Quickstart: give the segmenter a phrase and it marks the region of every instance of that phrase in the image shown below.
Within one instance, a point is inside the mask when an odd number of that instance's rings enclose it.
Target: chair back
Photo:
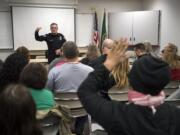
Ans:
[[[57,104],[61,106],[66,106],[70,109],[71,113],[71,116],[74,118],[85,116],[87,115],[87,114],[80,101],[78,97],[76,92],[57,92],[59,93],[55,93],[55,98],[54,98]]]
[[[121,101],[125,102],[128,101],[128,90],[129,88],[128,87],[121,89],[119,89],[115,87],[114,87],[110,89],[108,93],[108,94],[112,100]]]
[[[180,85],[180,81],[171,81],[170,83],[165,86],[164,90],[167,97],[171,95],[173,93],[178,89]]]
[[[166,99],[165,102],[169,104],[173,105],[179,108],[180,108],[180,99]]]

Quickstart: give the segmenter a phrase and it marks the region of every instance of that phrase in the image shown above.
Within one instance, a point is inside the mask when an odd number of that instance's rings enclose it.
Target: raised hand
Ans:
[[[104,64],[106,67],[107,68],[111,71],[113,68],[114,67],[123,61],[127,58],[126,53],[126,51],[128,47],[128,43],[126,38],[123,38],[118,41],[114,41],[114,45],[112,49],[108,55],[106,61],[105,60]]]
[[[39,32],[42,28],[43,27],[37,27],[36,30],[37,31]]]

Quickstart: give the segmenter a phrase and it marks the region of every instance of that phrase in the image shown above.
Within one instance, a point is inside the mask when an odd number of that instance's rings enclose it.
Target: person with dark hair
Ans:
[[[146,48],[145,44],[141,43],[138,43],[134,45],[134,50],[137,57],[138,58],[142,57],[142,56],[147,54],[146,49]]]
[[[170,69],[167,63],[158,58],[156,58],[150,55],[146,55],[135,61],[129,74],[129,81],[131,88],[128,92],[128,103],[125,103],[117,101],[110,101],[102,97],[98,93],[101,88],[105,86],[110,88],[114,85],[107,85],[106,81],[109,76],[110,72],[116,65],[122,62],[126,59],[126,50],[128,46],[127,39],[121,40],[119,45],[116,45],[108,55],[106,61],[92,72],[80,86],[78,90],[78,95],[81,102],[88,114],[90,114],[92,118],[101,125],[104,126],[103,127],[109,135],[165,135],[169,134],[174,135],[180,135],[180,109],[174,106],[164,103],[165,95],[162,89],[170,82]]]
[[[97,47],[95,46],[97,45],[90,44],[88,47],[87,53],[85,58],[83,58],[80,62],[86,65],[90,65],[90,62],[96,59],[99,55],[99,51]]]
[[[46,89],[45,90],[45,86],[47,81],[47,71],[45,67],[42,64],[38,63],[30,63],[25,67],[20,76],[20,82],[29,88],[32,96],[36,104],[37,111],[38,110],[47,110],[53,108],[55,104],[54,98],[52,92]]]
[[[58,24],[54,23],[53,22],[50,26],[51,33],[50,33],[43,35],[41,35],[40,37],[39,32],[42,28],[40,27],[36,28],[35,33],[35,39],[38,41],[46,41],[48,48],[48,63],[51,63],[53,60],[61,55],[61,51],[60,50],[64,42],[65,44],[66,40],[63,34],[59,33],[58,32]]]
[[[0,98],[0,107],[1,105],[0,114],[0,134],[3,135],[42,135],[42,133],[37,123],[36,116],[36,111],[35,104],[30,94],[25,86],[21,85],[8,85],[5,90],[1,93]]]
[[[28,63],[28,59],[24,56],[22,54],[16,53],[12,53],[14,54],[9,55],[6,59],[4,63],[1,71],[0,72],[0,88],[1,88],[0,92],[9,84],[14,83],[18,83],[20,74],[23,69]]]
[[[0,58],[0,72],[3,66],[3,62]]]
[[[77,92],[77,90],[79,86],[88,75],[89,73],[93,71],[94,70],[90,67],[79,62],[78,57],[79,52],[78,49],[77,45],[73,42],[69,41],[65,43],[64,43],[62,48],[63,54],[64,57],[66,62],[63,65],[54,67],[49,73],[48,75],[47,88],[48,88],[56,93],[61,92]],[[78,118],[77,117],[75,124],[75,132],[77,135],[81,135],[84,129],[84,125],[87,120],[87,116],[82,117]]]
[[[20,48],[19,46],[16,50],[16,53],[19,53],[23,55],[29,60],[30,58],[30,53],[28,49],[26,47],[22,46]]]
[[[90,72],[94,70],[90,67],[79,62],[78,57],[79,53],[77,45],[73,42],[69,41],[65,43],[64,42],[62,49],[64,58],[66,62],[63,65],[54,67],[49,73],[48,75],[47,88],[55,92],[77,92],[77,90],[82,81],[86,78],[89,73]]]

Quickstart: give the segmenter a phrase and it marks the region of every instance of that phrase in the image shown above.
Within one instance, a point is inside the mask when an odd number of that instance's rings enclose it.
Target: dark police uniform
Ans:
[[[51,33],[43,35],[40,36],[38,31],[35,31],[35,39],[38,41],[46,41],[48,48],[48,63],[51,63],[51,60],[52,62],[55,58],[59,57],[55,52],[56,50],[61,48],[64,42],[66,42],[66,40],[64,36],[65,35],[60,34],[62,33],[53,34]]]

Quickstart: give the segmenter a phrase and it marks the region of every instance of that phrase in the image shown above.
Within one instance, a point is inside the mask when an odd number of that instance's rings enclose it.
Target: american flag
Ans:
[[[98,20],[96,11],[95,10],[94,17],[94,24],[93,37],[93,42],[98,48],[99,46],[99,37],[98,24]]]

